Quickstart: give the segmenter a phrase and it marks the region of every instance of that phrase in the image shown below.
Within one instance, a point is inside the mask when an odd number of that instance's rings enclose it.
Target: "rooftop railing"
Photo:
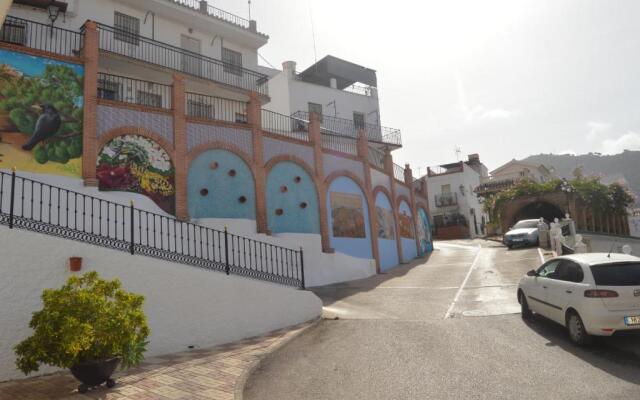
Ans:
[[[259,93],[264,95],[268,94],[267,76],[263,74],[234,65],[174,46],[138,35],[103,24],[97,24],[99,32],[99,46],[101,50],[174,70],[200,78]]]
[[[0,29],[0,41],[11,44],[44,51],[66,56],[79,57],[83,41],[83,36],[81,32],[73,31],[24,19],[11,16],[7,16]]]
[[[207,3],[206,12],[207,15],[224,21],[240,27],[246,29],[250,29],[250,21],[246,19],[236,15],[217,8]],[[196,11],[203,12],[201,8],[201,0],[169,0],[175,3],[191,9]]]

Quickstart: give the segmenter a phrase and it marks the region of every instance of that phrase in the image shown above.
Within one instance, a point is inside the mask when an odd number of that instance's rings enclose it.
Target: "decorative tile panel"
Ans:
[[[199,145],[215,142],[222,142],[230,144],[240,149],[248,155],[253,155],[253,151],[252,134],[250,130],[223,126],[212,125],[192,123],[187,123],[187,147],[189,152]]]
[[[342,170],[348,170],[353,173],[364,183],[364,174],[363,167],[361,162],[346,158],[344,158],[329,154],[324,154],[324,171],[325,177],[331,174],[332,172]]]
[[[282,155],[293,155],[305,161],[309,167],[314,168],[314,153],[312,147],[265,137],[263,140],[264,154],[264,159],[265,163],[275,157]]]
[[[99,137],[116,128],[128,126],[142,127],[154,132],[161,136],[170,143],[174,143],[173,132],[173,117],[169,115],[164,114],[139,111],[127,108],[123,108],[101,105],[97,105],[97,135]]]

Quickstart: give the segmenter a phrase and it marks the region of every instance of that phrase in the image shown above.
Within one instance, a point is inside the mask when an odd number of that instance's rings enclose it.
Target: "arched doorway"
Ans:
[[[510,224],[511,226],[521,220],[528,219],[536,219],[543,218],[547,221],[550,222],[557,218],[561,219],[564,215],[564,211],[556,205],[546,201],[537,201],[525,205],[516,212]]]

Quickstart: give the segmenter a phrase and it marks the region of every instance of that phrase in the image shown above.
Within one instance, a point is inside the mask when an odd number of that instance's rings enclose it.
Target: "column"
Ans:
[[[247,105],[247,118],[252,130],[253,161],[255,174],[256,200],[256,224],[258,233],[269,233],[268,226],[266,204],[266,172],[264,166],[264,161],[263,140],[261,122],[261,103],[258,93],[252,91],[249,95],[249,101]]]
[[[324,172],[322,147],[321,138],[321,125],[319,113],[311,112],[309,118],[308,134],[310,143],[313,147],[314,157],[314,168],[315,180],[317,183],[317,187],[319,199],[319,209],[320,227],[322,251],[326,253],[333,253],[334,251],[331,247],[329,234],[327,202],[326,203],[327,193],[327,188],[324,183]]]
[[[420,255],[420,239],[417,234],[417,224],[421,223],[417,214],[417,210],[415,196],[415,188],[413,184],[413,178],[412,171],[409,164],[405,164],[404,175],[404,180],[406,185],[408,185],[410,192],[410,204],[414,226],[414,235],[417,248],[417,254]]]
[[[404,262],[400,233],[399,228],[399,217],[398,206],[396,200],[396,182],[394,176],[394,165],[391,153],[387,149],[383,158],[384,169],[390,180],[390,187],[391,199],[390,199],[396,230],[396,243],[397,247],[398,257],[401,263]]]
[[[358,132],[357,148],[358,156],[363,165],[364,177],[365,195],[369,205],[368,210],[370,225],[372,248],[373,257],[374,257],[376,265],[376,272],[380,274],[380,265],[378,241],[378,235],[377,218],[375,206],[375,199],[373,195],[373,190],[371,180],[371,171],[369,161],[369,147],[365,129],[360,129]]]
[[[175,176],[176,218],[180,220],[185,221],[189,219],[187,203],[187,187],[188,167],[186,159],[187,153],[187,144],[185,98],[185,91],[184,76],[177,74],[173,74],[172,99],[173,127],[174,139],[174,160]]]
[[[97,79],[99,56],[99,35],[95,21],[88,20],[84,26],[85,32],[83,53],[84,63],[84,84],[83,93],[84,99],[83,122],[83,146],[82,175],[85,186],[97,186],[98,182],[96,176],[97,152]]]

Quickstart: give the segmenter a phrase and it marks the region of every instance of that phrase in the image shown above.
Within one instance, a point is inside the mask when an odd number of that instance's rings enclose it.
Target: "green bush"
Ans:
[[[61,289],[45,289],[42,294],[43,308],[33,314],[29,325],[34,331],[33,335],[18,344],[14,349],[17,356],[16,365],[25,374],[38,370],[41,363],[66,369],[81,363],[119,357],[123,368],[134,366],[141,362],[148,343],[146,339],[150,333],[142,307],[144,300],[143,296],[130,293],[122,289],[118,279],[110,281],[100,279],[96,272],[90,272],[80,276],[72,276]]]

